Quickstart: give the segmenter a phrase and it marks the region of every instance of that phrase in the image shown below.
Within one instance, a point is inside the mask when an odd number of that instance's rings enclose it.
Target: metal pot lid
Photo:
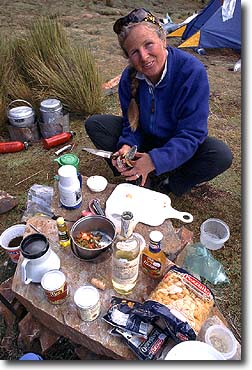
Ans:
[[[27,118],[35,114],[32,108],[27,106],[18,106],[20,107],[16,107],[9,110],[8,115],[10,117],[14,119],[22,119]]]
[[[40,105],[42,109],[50,111],[50,110],[54,110],[62,108],[62,105],[60,101],[56,99],[47,99],[43,101],[40,104]]]

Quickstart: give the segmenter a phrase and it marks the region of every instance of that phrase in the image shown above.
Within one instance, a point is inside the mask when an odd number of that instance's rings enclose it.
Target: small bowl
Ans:
[[[210,345],[212,346],[220,352],[222,353],[226,360],[231,360],[234,356],[236,354],[237,348],[237,342],[233,334],[229,329],[224,326],[220,325],[211,325],[206,331],[205,338],[205,342]]]
[[[94,175],[96,176],[90,176],[87,180],[87,185],[89,189],[93,192],[100,192],[104,190],[107,186],[108,183],[105,177],[101,176]]]

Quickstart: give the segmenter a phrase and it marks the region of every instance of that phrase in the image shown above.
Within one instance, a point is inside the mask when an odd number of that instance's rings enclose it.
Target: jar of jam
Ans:
[[[160,231],[154,230],[156,231],[152,231],[149,235],[150,240],[149,241],[149,245],[145,247],[142,253],[141,260],[141,265],[143,272],[154,278],[159,278],[163,276],[166,261],[166,257],[164,253],[161,248],[161,240],[163,239],[163,235]]]

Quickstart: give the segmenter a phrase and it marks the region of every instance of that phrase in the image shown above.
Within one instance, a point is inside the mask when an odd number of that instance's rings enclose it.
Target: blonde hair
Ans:
[[[139,125],[139,109],[136,98],[139,85],[139,81],[136,77],[137,71],[131,66],[130,76],[131,80],[131,98],[128,109],[127,113],[130,126],[132,131],[135,132]],[[156,32],[158,36],[162,41],[166,39],[166,35],[165,30],[161,30],[156,24],[149,23],[144,21],[137,23],[131,23],[126,26],[122,27],[122,31],[118,35],[118,41],[120,46],[123,51],[125,57],[128,58],[128,53],[124,47],[124,43],[130,32],[133,28],[140,24],[144,24],[148,28]]]

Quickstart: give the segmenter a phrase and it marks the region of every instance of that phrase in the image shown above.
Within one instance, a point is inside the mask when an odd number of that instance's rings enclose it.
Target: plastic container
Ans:
[[[211,360],[225,360],[225,358],[222,354],[209,344],[203,342],[197,341],[187,340],[189,341],[184,341],[174,346],[168,353],[165,358],[165,360],[173,360],[171,361],[177,360],[181,361],[190,360],[200,360],[204,361]]]
[[[65,221],[63,217],[58,217],[56,222],[57,224],[58,233],[59,243],[61,247],[66,248],[64,247],[69,247],[71,243],[71,241],[68,228]]]
[[[82,202],[82,197],[81,184],[75,167],[71,165],[64,165],[59,168],[58,172],[59,180],[58,186],[60,197],[60,201],[63,207],[70,209],[79,208]]]
[[[211,250],[216,250],[220,249],[229,238],[230,236],[230,231],[228,226],[226,223],[219,219],[214,218],[210,218],[203,222],[200,228],[200,242],[207,248]]]
[[[205,337],[205,342],[213,347],[217,350],[224,356],[226,360],[230,360],[233,359],[236,353],[237,349],[237,342],[233,334],[229,329],[224,326],[220,325],[212,325],[206,330]]]
[[[20,245],[21,244],[17,245],[10,246],[11,242],[17,240],[16,238],[23,239],[23,236],[25,232],[26,225],[24,224],[18,224],[10,227],[5,230],[0,236],[0,244],[1,246],[6,252],[10,258],[14,263],[17,263],[19,259],[20,255]]]
[[[145,247],[142,253],[141,258],[141,266],[144,273],[154,278],[160,278],[163,274],[164,269],[166,261],[166,257],[164,253],[161,248],[161,241],[163,238],[163,234],[159,231],[155,230],[150,232],[149,237],[149,245]]]
[[[99,192],[104,191],[107,186],[108,183],[105,177],[101,176],[92,176],[87,179],[87,185],[89,189],[93,192]]]

